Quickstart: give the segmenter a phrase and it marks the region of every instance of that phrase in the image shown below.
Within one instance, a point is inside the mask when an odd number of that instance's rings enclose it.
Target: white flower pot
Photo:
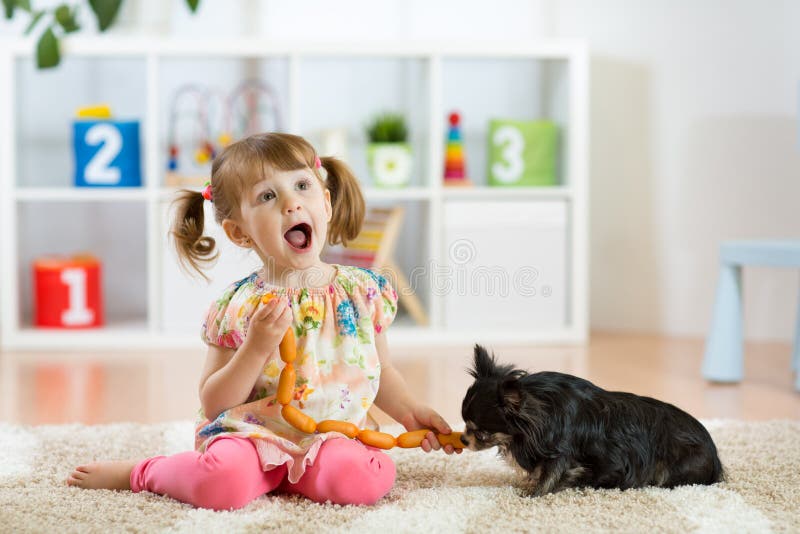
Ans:
[[[412,168],[412,153],[410,145],[406,143],[373,143],[368,146],[368,160],[369,168],[376,186],[389,188],[407,186],[410,180]]]

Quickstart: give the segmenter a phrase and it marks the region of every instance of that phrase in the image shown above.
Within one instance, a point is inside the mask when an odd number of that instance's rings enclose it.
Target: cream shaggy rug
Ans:
[[[394,490],[375,507],[318,505],[298,497],[265,495],[238,512],[218,512],[196,509],[165,497],[144,493],[82,490],[68,487],[63,482],[72,467],[91,459],[124,459],[179,452],[192,447],[192,423],[185,422],[157,425],[120,424],[91,427],[75,425],[30,427],[0,424],[0,531],[5,532],[285,532],[295,534],[307,532],[508,532],[535,531],[558,532],[610,531],[617,532],[800,532],[800,422],[778,421],[759,423],[713,421],[705,422],[718,446],[729,479],[714,487],[683,487],[673,490],[571,490],[541,498],[522,497],[514,487],[515,475],[492,451],[449,456],[412,450],[391,450],[399,475]],[[387,429],[399,434],[400,427]]]

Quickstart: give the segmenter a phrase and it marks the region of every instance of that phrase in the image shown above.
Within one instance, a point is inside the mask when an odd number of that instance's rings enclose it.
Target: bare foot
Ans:
[[[139,461],[115,461],[97,462],[76,467],[66,481],[67,485],[78,487],[85,489],[99,489],[130,490],[130,475],[132,470]]]

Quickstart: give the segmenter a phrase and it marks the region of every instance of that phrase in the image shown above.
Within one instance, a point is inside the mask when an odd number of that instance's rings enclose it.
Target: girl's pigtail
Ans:
[[[176,211],[171,231],[181,265],[188,271],[193,271],[201,275],[204,279],[208,280],[207,275],[203,272],[202,268],[217,259],[218,254],[215,250],[215,241],[212,237],[203,235],[204,223],[204,198],[201,192],[189,190],[181,190],[173,203]]]
[[[326,187],[330,191],[332,208],[332,218],[329,224],[328,235],[329,244],[334,245],[341,243],[345,245],[360,233],[365,215],[365,204],[358,180],[346,164],[333,157],[324,157],[319,159],[327,172]]]

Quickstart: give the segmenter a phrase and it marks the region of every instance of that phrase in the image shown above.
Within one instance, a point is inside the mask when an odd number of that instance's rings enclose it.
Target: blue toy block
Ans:
[[[75,167],[74,184],[78,187],[138,187],[142,185],[141,175],[139,121],[91,120],[80,120],[73,123],[73,143],[75,158]]]

